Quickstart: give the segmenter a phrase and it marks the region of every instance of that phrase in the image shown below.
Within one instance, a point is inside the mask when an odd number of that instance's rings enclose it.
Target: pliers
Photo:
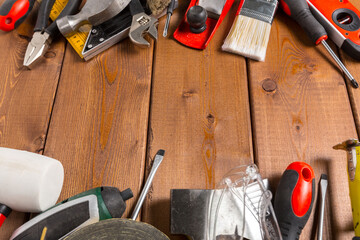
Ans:
[[[56,0],[42,0],[39,10],[34,32],[32,39],[28,45],[25,55],[24,61],[23,65],[31,69],[41,58],[47,51],[51,43],[53,38],[60,33],[55,20],[48,26],[49,17],[53,6]],[[69,15],[75,14],[78,10],[82,0],[69,0],[67,4],[63,10],[58,17],[59,18]]]

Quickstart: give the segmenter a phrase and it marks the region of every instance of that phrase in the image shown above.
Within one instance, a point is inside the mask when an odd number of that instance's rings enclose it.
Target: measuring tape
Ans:
[[[89,32],[82,32],[78,31],[77,33],[72,36],[67,38],[67,40],[78,54],[83,59],[82,52]],[[56,0],[54,4],[50,14],[50,18],[54,21],[57,18],[68,2],[70,0]]]

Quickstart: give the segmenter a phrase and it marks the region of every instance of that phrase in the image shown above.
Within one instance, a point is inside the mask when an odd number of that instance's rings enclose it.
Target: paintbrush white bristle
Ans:
[[[242,15],[237,15],[229,33],[222,47],[222,50],[234,53],[256,60],[261,61],[265,61],[266,51],[270,35],[271,25],[272,24]]]

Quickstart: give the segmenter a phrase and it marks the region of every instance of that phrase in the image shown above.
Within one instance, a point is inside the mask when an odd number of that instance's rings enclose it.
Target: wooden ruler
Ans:
[[[82,53],[82,51],[84,47],[89,32],[84,32],[78,31],[77,33],[72,36],[67,38],[67,40],[78,54],[81,58],[83,58]],[[68,2],[70,0],[56,0],[50,14],[50,18],[54,21],[57,18]]]

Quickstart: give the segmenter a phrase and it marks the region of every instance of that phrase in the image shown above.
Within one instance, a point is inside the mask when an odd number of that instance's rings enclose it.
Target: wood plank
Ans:
[[[33,12],[26,21],[15,30],[11,32],[0,32],[0,42],[1,46],[0,53],[0,64],[3,68],[0,72],[0,146],[24,150],[41,154],[43,150],[57,86],[64,54],[65,41],[61,39],[54,41],[42,62],[35,66],[33,70],[29,70],[23,67],[23,60],[27,46],[32,37],[36,14],[37,4]],[[13,211],[2,227],[0,233],[0,239],[9,239],[13,231],[28,219],[27,215]],[[0,0],[0,5],[5,1]]]
[[[153,79],[148,151],[148,155],[152,157],[159,148],[166,149],[165,157],[154,179],[153,185],[145,204],[143,221],[150,223],[168,235],[170,235],[170,189],[183,188],[199,188],[204,189],[213,188],[226,172],[236,166],[253,162],[251,133],[246,66],[244,58],[221,51],[221,45],[229,30],[235,14],[237,2],[220,27],[206,50],[201,51],[188,48],[177,42],[172,38],[159,38],[156,46]],[[188,2],[180,2],[180,7],[174,12],[169,31],[169,35],[173,33],[180,22],[188,6]],[[163,30],[165,18],[160,20],[159,31]],[[184,237],[171,236],[171,239],[187,239]]]
[[[272,186],[276,187],[283,172],[290,163],[296,161],[303,161],[309,163],[314,168],[317,184],[322,172],[328,174],[329,178],[328,194],[326,204],[324,228],[324,239],[350,239],[353,235],[351,209],[349,195],[345,152],[332,150],[332,146],[349,138],[357,137],[345,84],[340,71],[322,46],[314,47],[297,24],[289,19],[283,12],[279,11],[273,25],[265,63],[249,62],[250,93],[256,163],[264,177],[268,177]],[[301,236],[301,239],[315,239],[316,225],[314,210]]]
[[[65,169],[65,178],[63,190],[60,199],[64,199],[89,189],[101,186],[114,186],[122,190],[131,187],[135,197],[129,201],[125,217],[132,210],[134,203],[137,198],[143,180],[144,172],[149,105],[151,78],[153,48],[145,49],[136,47],[127,39],[103,53],[88,62],[83,62],[71,47],[67,48],[65,58],[48,136],[45,148],[45,154],[60,160],[63,164]]]

